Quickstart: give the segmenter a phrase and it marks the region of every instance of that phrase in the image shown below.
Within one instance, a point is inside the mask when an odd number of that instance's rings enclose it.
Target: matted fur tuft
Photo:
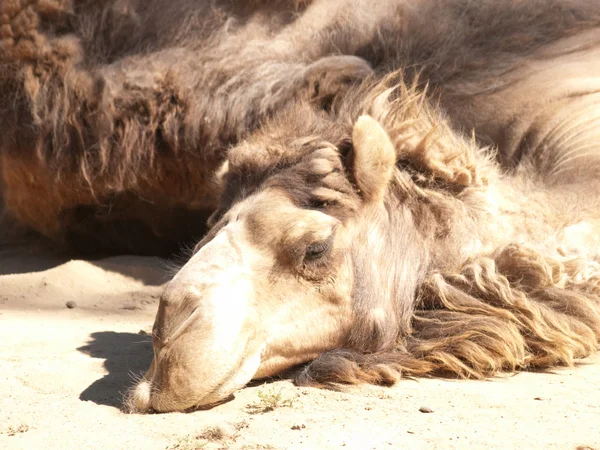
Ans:
[[[585,357],[597,351],[600,338],[600,297],[598,293],[600,270],[596,263],[577,260],[555,261],[523,246],[510,245],[500,249],[488,257],[482,257],[465,265],[458,273],[433,273],[420,286],[418,303],[411,322],[412,333],[400,339],[396,351],[370,354],[361,354],[350,351],[335,351],[324,354],[298,373],[296,379],[299,384],[309,384],[331,387],[337,383],[354,384],[363,382],[386,385],[392,384],[401,376],[439,375],[481,379],[503,372],[527,369],[545,369],[556,366],[572,366],[576,359]]]
[[[490,168],[494,163],[494,152],[489,148],[483,147],[476,142],[474,137],[470,140],[452,130],[444,113],[437,103],[432,104],[427,85],[423,86],[419,77],[413,77],[412,81],[406,79],[405,70],[393,72],[350,93],[354,97],[351,101],[348,96],[343,99],[344,105],[339,114],[354,118],[359,113],[368,114],[377,119],[386,129],[395,147],[399,164],[423,182],[439,186],[440,182],[459,187],[486,185],[488,178],[496,174],[495,168]]]
[[[439,370],[480,378],[500,370],[532,367],[543,368],[558,365],[572,365],[575,359],[587,356],[596,350],[600,336],[600,299],[595,294],[583,292],[597,284],[596,278],[600,272],[595,272],[586,280],[578,281],[576,288],[572,281],[580,274],[567,272],[563,265],[523,246],[510,245],[497,251],[490,257],[482,257],[464,266],[459,274],[433,274],[421,288],[420,296],[422,305],[416,311],[411,351],[422,355],[425,360],[437,360]],[[443,326],[427,328],[431,324],[448,322],[448,314],[454,314],[459,328],[448,330]],[[448,339],[455,339],[459,348],[447,347]],[[514,277],[518,270],[523,276]]]

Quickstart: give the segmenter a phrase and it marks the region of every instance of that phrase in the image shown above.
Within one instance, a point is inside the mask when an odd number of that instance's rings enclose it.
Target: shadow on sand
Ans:
[[[166,259],[149,256],[136,256],[130,255],[122,256],[95,254],[85,254],[72,249],[69,253],[58,247],[47,239],[34,232],[22,230],[2,221],[0,204],[0,275],[12,275],[46,271],[62,265],[72,260],[83,260],[105,271],[116,273],[138,280],[147,285],[158,286],[169,280],[172,276],[189,258],[190,252],[184,249]]]
[[[47,241],[35,234],[30,232],[16,232],[11,229],[7,229],[5,224],[3,224],[0,217],[0,275],[5,275],[44,271],[55,267],[69,261],[68,256],[49,245]]]
[[[159,286],[168,281],[176,271],[176,267],[184,265],[174,258],[170,260],[164,260],[157,257],[141,256],[115,256],[92,259],[82,259],[74,254],[69,254],[48,248],[24,245],[6,245],[0,241],[0,276],[5,275],[25,274],[50,270],[76,259],[80,259],[107,272],[118,273],[124,276],[138,280],[149,286]],[[185,256],[178,258],[185,262]]]
[[[130,333],[121,333],[109,331],[91,333],[89,344],[76,349],[92,357],[105,359],[104,366],[109,373],[97,380],[84,390],[79,396],[80,400],[91,401],[97,404],[121,408],[123,396],[128,387],[132,386],[134,377],[143,374],[148,368],[151,362],[153,354],[151,338],[148,336]]]
[[[89,344],[76,349],[79,351],[92,357],[105,359],[104,365],[108,373],[88,386],[80,395],[79,399],[85,401],[91,401],[97,404],[115,407],[121,409],[123,397],[127,389],[134,384],[134,378],[142,374],[149,368],[153,354],[151,337],[130,333],[121,333],[109,331],[91,333]],[[250,381],[247,387],[267,385],[282,379],[291,379],[291,375],[286,373],[279,376]],[[192,412],[211,409],[216,406],[234,400],[234,393],[221,401],[200,407],[191,408],[184,412]]]

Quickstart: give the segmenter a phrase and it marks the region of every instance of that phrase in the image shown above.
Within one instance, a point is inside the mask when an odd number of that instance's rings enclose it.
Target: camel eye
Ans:
[[[330,249],[331,239],[326,240],[328,241],[318,242],[311,244],[307,247],[305,257],[305,261],[311,261],[316,260],[324,256]]]
[[[325,200],[323,200],[316,198],[312,198],[308,201],[308,205],[307,205],[309,209],[314,209],[319,210],[327,208],[328,205],[329,207],[329,202]]]

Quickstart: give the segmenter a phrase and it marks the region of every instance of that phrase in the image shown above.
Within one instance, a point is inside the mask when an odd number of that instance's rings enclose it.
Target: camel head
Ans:
[[[453,195],[424,196],[423,184],[463,187],[479,182],[469,141],[457,137],[422,103],[423,95],[403,86],[394,90],[383,84],[334,114],[319,112],[301,102],[263,126],[231,152],[219,175],[222,186],[220,205],[209,221],[210,231],[197,245],[193,255],[168,285],[162,297],[153,330],[154,360],[148,372],[131,392],[126,402],[136,411],[163,411],[180,410],[219,402],[253,379],[268,377],[309,361],[296,378],[315,384],[365,381],[391,384],[399,375],[385,369],[386,364],[376,364],[374,370],[365,370],[360,358],[391,352],[400,357],[404,339],[410,334],[417,289],[439,252],[448,262],[450,250],[434,240],[436,236],[456,242],[446,225],[463,217],[460,209],[448,205]],[[430,137],[433,128],[443,130],[440,140]]]
[[[407,314],[422,264],[420,239],[409,213],[388,215],[385,196],[395,176],[396,152],[387,134],[379,123],[369,116],[362,116],[346,128],[315,118],[311,124],[322,129],[294,129],[288,116],[231,152],[222,174],[224,186],[220,207],[210,220],[213,229],[196,247],[194,254],[168,285],[161,299],[153,331],[154,359],[148,372],[130,394],[128,401],[134,410],[172,411],[220,402],[252,379],[268,377],[300,364],[313,360],[326,352],[350,347],[372,352],[395,343],[400,329],[407,328]]]

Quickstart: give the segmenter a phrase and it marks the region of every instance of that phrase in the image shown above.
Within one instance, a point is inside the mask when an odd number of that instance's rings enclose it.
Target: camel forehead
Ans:
[[[273,187],[265,189],[243,201],[232,210],[233,216],[242,221],[245,233],[251,242],[260,246],[273,244],[290,245],[299,240],[308,239],[316,240],[325,239],[331,234],[332,230],[340,221],[322,212],[299,207],[289,193],[280,188]]]
[[[230,163],[227,169],[231,172],[227,175],[221,207],[224,212],[228,210],[229,217],[250,216],[256,228],[271,228],[275,222],[282,226],[290,222],[301,223],[304,215],[311,216],[310,210],[318,210],[343,221],[355,212],[358,197],[351,183],[347,177],[338,150],[330,144],[320,142],[319,147],[301,157],[297,155],[294,163],[288,164],[284,163],[255,173],[248,167],[241,167],[238,160],[235,164]]]
[[[268,142],[256,144],[248,148],[244,146],[240,148],[231,150],[227,164],[227,169],[231,174],[228,181],[234,184],[236,189],[243,188],[247,191],[253,191],[262,186],[281,186],[285,189],[297,189],[304,186],[308,180],[314,182],[332,172],[339,172],[343,168],[336,147],[329,143],[322,141],[318,143],[307,143],[299,148],[295,142],[291,142],[288,146],[280,145],[280,152],[274,157]]]

